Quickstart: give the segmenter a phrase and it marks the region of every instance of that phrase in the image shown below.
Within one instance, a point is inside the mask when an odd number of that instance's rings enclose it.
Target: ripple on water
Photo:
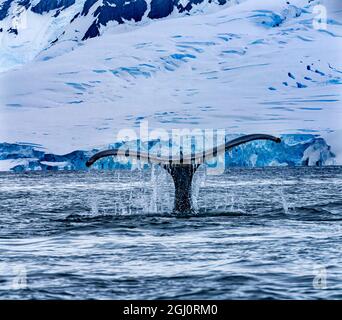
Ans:
[[[342,167],[327,167],[323,168],[291,168],[231,169],[221,176],[207,176],[197,180],[200,185],[195,191],[197,212],[190,215],[176,216],[172,214],[173,190],[172,181],[158,172],[151,180],[151,172],[121,172],[0,174],[0,250],[1,254],[0,298],[92,299],[127,299],[286,299],[291,298],[304,299],[341,298],[340,284],[342,279],[340,256],[342,233]],[[27,287],[12,291],[11,283],[18,269],[26,271]],[[326,272],[326,290],[315,287],[314,280],[320,274],[317,269]]]

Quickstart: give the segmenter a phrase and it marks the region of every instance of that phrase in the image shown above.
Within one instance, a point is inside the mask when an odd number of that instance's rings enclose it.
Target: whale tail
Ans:
[[[136,151],[116,149],[112,149],[99,152],[94,155],[86,162],[86,166],[89,167],[95,163],[99,159],[110,156],[120,156],[129,157],[161,165],[171,176],[174,182],[175,189],[174,212],[177,213],[188,213],[193,211],[191,200],[192,179],[196,171],[201,164],[239,145],[256,140],[270,140],[278,143],[282,142],[280,138],[264,134],[252,134],[240,137],[207,151],[184,157],[182,152],[180,152],[180,157],[176,158],[170,157],[160,157],[152,155],[148,153]]]

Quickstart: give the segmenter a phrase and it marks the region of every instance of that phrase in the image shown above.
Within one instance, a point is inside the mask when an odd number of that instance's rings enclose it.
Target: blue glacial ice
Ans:
[[[234,148],[225,154],[225,167],[252,167],[275,166],[318,166],[333,165],[335,162],[335,156],[332,149],[323,138],[310,134],[288,134],[281,136],[282,140],[281,144],[276,144],[270,141],[256,141],[243,145]],[[8,170],[16,172],[41,170],[45,171],[56,170],[87,170],[85,163],[90,156],[99,151],[99,149],[87,150],[76,150],[68,154],[60,155],[45,152],[43,148],[39,146],[30,144],[19,144],[0,143],[0,169],[5,170],[2,163],[6,163]],[[111,157],[102,159],[95,163],[94,167],[98,169],[110,170],[117,169],[132,169],[136,168],[136,164],[127,159],[124,161]],[[160,142],[156,140],[141,144],[140,150],[144,151],[148,151],[152,154],[156,154],[160,147],[170,146],[169,142]],[[109,145],[107,148],[135,148],[141,142],[137,141],[136,142],[127,144],[120,142]],[[227,135],[226,140],[230,140],[237,136]],[[200,151],[194,144],[191,148],[197,152]]]

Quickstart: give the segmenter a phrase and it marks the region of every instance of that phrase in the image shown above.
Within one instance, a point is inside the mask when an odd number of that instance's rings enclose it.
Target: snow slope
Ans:
[[[0,71],[5,71],[24,64],[32,59],[38,54],[51,46],[58,44],[62,54],[71,49],[83,40],[99,36],[105,32],[114,31],[117,26],[123,24],[137,27],[146,24],[151,20],[176,16],[193,15],[216,10],[245,0],[132,0],[128,1],[122,0],[0,0]]]
[[[73,34],[70,30],[65,31],[65,40],[60,40],[38,54],[23,66],[0,74],[0,141],[11,143],[26,142],[42,145],[46,151],[56,154],[65,154],[77,150],[89,150],[116,142],[118,130],[124,128],[137,128],[141,120],[148,121],[150,128],[225,128],[229,134],[261,132],[275,134],[312,134],[325,137],[336,133],[342,126],[341,90],[342,76],[342,12],[340,1],[293,1],[289,4],[282,0],[268,1],[249,0],[214,13],[157,20],[137,26],[130,24],[114,25],[109,23],[101,29],[101,36],[84,41],[78,38],[73,41],[66,40]],[[315,17],[314,6],[321,3],[328,6],[328,23],[326,29],[315,29],[313,22]],[[330,139],[333,152],[340,149],[340,139]],[[85,21],[86,16],[81,16],[78,21]],[[91,21],[87,21],[83,26],[88,26]],[[338,153],[336,159],[342,159]]]

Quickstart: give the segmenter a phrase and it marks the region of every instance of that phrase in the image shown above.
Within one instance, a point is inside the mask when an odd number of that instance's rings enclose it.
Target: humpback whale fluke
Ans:
[[[193,212],[191,201],[191,191],[192,179],[194,174],[200,165],[206,161],[211,159],[227,151],[232,148],[245,143],[256,140],[270,140],[278,143],[282,142],[280,138],[264,134],[250,134],[231,140],[220,146],[207,151],[184,157],[181,151],[179,158],[167,157],[161,157],[149,154],[144,152],[118,149],[111,149],[99,152],[94,155],[86,162],[86,166],[89,167],[95,163],[99,159],[110,156],[117,156],[130,157],[139,160],[144,160],[150,163],[158,164],[168,171],[174,180],[175,189],[174,212],[179,213]]]

